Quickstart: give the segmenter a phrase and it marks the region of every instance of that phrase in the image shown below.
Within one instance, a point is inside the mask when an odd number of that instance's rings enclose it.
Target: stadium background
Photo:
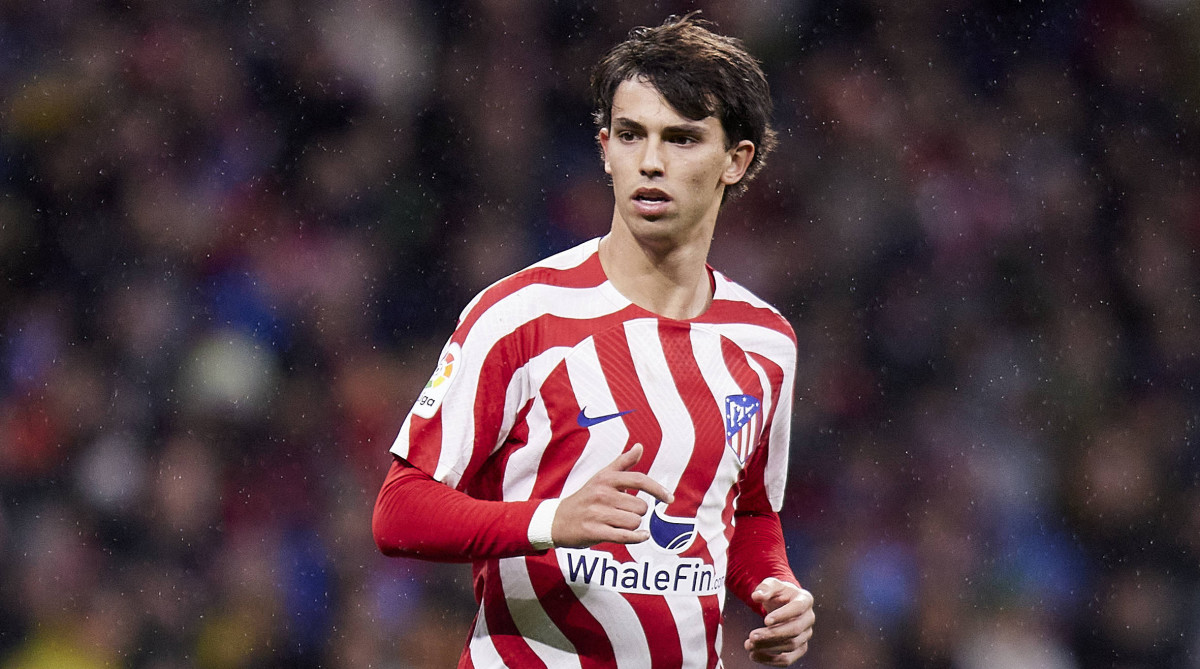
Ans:
[[[748,195],[724,211],[711,262],[781,308],[794,324],[801,345],[790,490],[783,518],[794,568],[818,599],[819,625],[807,667],[1200,668],[1200,452],[1197,448],[1200,18],[1190,0],[746,0],[739,2],[319,1],[200,2],[9,0],[0,10],[0,668],[448,667],[458,653],[472,612],[468,568],[384,559],[373,548],[368,523],[394,431],[428,374],[457,313],[477,289],[530,261],[604,231],[612,207],[593,141],[586,91],[587,67],[629,28],[698,6],[764,60],[776,98],[782,145]],[[728,666],[743,667],[737,647],[749,621],[733,601]]]

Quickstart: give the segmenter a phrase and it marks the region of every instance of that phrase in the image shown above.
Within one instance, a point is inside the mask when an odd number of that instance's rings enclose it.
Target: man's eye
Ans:
[[[695,138],[688,136],[680,136],[670,139],[673,143],[681,145],[688,145],[693,144],[697,141]]]
[[[632,132],[628,131],[624,131],[617,134],[618,138],[622,141],[632,141],[636,139],[636,135]]]

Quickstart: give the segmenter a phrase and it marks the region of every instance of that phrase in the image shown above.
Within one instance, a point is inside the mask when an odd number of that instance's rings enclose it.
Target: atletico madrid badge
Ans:
[[[725,397],[725,422],[727,438],[727,444],[735,454],[740,464],[744,465],[756,441],[760,431],[761,417],[761,402],[758,398],[748,395],[730,395]]]

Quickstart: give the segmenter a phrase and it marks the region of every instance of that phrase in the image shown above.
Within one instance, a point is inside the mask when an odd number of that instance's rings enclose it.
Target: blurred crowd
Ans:
[[[780,308],[796,327],[800,354],[789,494],[782,515],[793,568],[817,599],[817,632],[805,668],[1200,669],[1200,266],[1200,12],[1190,0],[810,0],[547,2],[512,0],[6,1],[0,10],[0,669],[367,667],[453,667],[473,613],[469,567],[384,559],[370,539],[370,510],[389,462],[388,447],[462,307],[479,288],[545,255],[606,231],[612,196],[599,164],[586,82],[590,65],[631,28],[697,7],[761,58],[773,86],[782,145],[748,193],[725,206],[710,262]],[[744,668],[740,640],[754,622],[736,600],[728,604],[727,667]]]

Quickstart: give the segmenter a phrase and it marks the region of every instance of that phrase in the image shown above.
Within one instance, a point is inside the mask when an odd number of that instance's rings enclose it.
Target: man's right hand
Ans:
[[[643,455],[643,445],[636,444],[598,472],[577,491],[560,502],[553,520],[551,533],[555,546],[581,548],[604,542],[628,544],[639,543],[649,538],[649,531],[637,529],[649,508],[647,502],[635,495],[640,491],[666,503],[674,501],[672,493],[645,474],[631,471]]]

